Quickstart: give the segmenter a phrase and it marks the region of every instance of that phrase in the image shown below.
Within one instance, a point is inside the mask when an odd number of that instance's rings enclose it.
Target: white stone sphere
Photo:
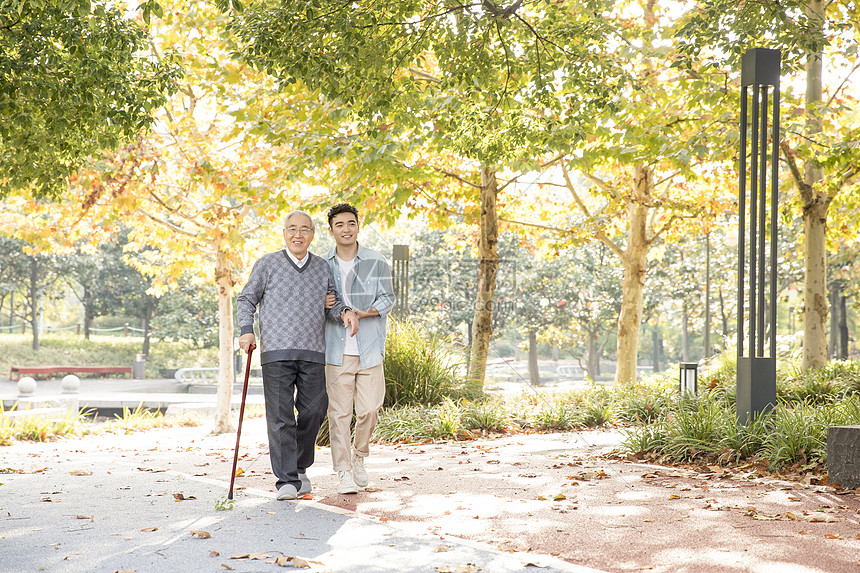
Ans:
[[[70,374],[63,378],[62,385],[63,393],[77,393],[80,387],[80,380],[78,376]]]
[[[34,394],[37,388],[37,384],[34,378],[30,377],[22,377],[18,382],[17,387],[20,395],[29,395]]]

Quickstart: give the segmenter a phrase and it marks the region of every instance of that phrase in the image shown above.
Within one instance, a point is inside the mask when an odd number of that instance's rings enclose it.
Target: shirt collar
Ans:
[[[309,256],[310,252],[306,252],[305,257],[300,260],[287,248],[284,249],[291,260],[299,267],[303,267],[305,263],[309,260]]]
[[[352,259],[356,261],[366,258],[363,254],[366,249],[359,244],[355,259]],[[328,260],[334,259],[337,255],[336,251],[336,247],[331,249],[325,254],[325,258]]]

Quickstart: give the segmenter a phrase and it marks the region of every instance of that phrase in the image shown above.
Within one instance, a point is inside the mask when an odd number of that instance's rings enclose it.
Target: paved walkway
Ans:
[[[287,557],[306,558],[317,571],[494,572],[521,571],[788,572],[811,573],[857,571],[860,554],[860,498],[853,492],[837,492],[830,487],[772,479],[753,466],[730,472],[718,467],[679,470],[607,457],[623,437],[617,430],[523,435],[456,443],[377,445],[368,461],[371,487],[356,495],[338,495],[327,448],[318,448],[316,463],[308,472],[315,485],[309,500],[277,502],[268,461],[264,419],[252,416],[244,422],[234,509],[218,511],[228,489],[235,434],[211,435],[207,426],[165,429],[124,435],[103,433],[51,443],[19,443],[0,449],[0,571],[278,571]]]

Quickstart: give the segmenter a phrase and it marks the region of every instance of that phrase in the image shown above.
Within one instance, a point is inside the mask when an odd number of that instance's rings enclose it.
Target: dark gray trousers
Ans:
[[[328,401],[326,392],[324,364],[297,360],[269,362],[262,365],[266,419],[272,469],[277,481],[277,489],[289,482],[298,490],[301,486],[298,476],[299,471],[303,472],[314,463],[316,437],[327,410]]]

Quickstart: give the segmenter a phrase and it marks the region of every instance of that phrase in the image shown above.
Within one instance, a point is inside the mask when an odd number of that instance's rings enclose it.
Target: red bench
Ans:
[[[126,374],[131,376],[132,372],[132,367],[110,367],[100,366],[96,367],[82,366],[11,366],[10,373],[10,379],[13,381],[18,381],[22,375],[29,375],[33,376],[59,374]]]

